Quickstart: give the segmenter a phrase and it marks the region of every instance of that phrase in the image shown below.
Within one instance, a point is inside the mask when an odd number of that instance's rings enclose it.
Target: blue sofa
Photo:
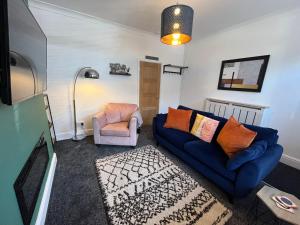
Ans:
[[[211,143],[204,142],[191,134],[174,129],[166,128],[163,127],[167,117],[167,114],[157,114],[153,121],[153,135],[156,140],[157,144],[166,148],[170,151],[217,185],[227,193],[232,198],[240,198],[245,196],[259,184],[273,169],[278,163],[283,151],[283,148],[277,144],[278,136],[278,131],[270,128],[265,128],[256,126],[244,125],[248,128],[257,132],[256,141],[264,140],[267,141],[268,145],[267,149],[262,156],[254,160],[247,162],[237,169],[232,171],[227,169],[226,165],[228,158],[216,141],[218,135],[220,131],[225,124],[227,120],[207,112],[193,110],[193,111],[190,123],[190,130],[192,127],[197,113],[220,121],[219,125]],[[188,110],[189,108],[180,105],[178,108]]]

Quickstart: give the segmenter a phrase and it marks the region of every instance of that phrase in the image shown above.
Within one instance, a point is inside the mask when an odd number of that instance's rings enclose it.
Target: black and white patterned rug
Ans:
[[[134,150],[110,156],[96,160],[96,166],[98,174],[98,178],[104,197],[105,204],[110,223],[114,225],[135,225],[154,224],[152,225],[183,224],[203,224],[207,225],[212,224],[225,224],[232,214],[230,210],[223,205],[210,193],[202,187],[191,177],[184,172],[152,145],[148,145]]]

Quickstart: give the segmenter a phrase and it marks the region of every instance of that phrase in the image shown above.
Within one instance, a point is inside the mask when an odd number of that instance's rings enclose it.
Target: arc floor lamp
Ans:
[[[84,78],[95,79],[99,79],[99,74],[96,70],[91,68],[92,67],[83,67],[77,72],[74,78],[73,89],[73,104],[74,122],[74,134],[73,139],[74,141],[78,141],[83,139],[87,136],[85,134],[77,135],[77,127],[76,108],[76,89],[76,85],[78,77],[84,75]]]

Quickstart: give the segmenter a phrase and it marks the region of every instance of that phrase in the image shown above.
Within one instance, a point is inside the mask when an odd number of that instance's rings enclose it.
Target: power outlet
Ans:
[[[84,124],[85,125],[83,121],[79,121],[78,123],[77,121],[78,126],[81,126],[79,127],[84,128]]]

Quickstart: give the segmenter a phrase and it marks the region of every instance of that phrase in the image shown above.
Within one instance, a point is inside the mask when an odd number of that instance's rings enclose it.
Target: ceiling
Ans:
[[[210,34],[244,22],[250,20],[272,13],[282,12],[296,7],[300,7],[300,0],[179,0],[179,4],[186,4],[194,8],[194,17],[193,38],[200,38]],[[41,0],[41,1],[77,11],[94,16],[139,29],[158,34],[160,33],[160,16],[163,9],[168,6],[176,4],[176,0]]]

